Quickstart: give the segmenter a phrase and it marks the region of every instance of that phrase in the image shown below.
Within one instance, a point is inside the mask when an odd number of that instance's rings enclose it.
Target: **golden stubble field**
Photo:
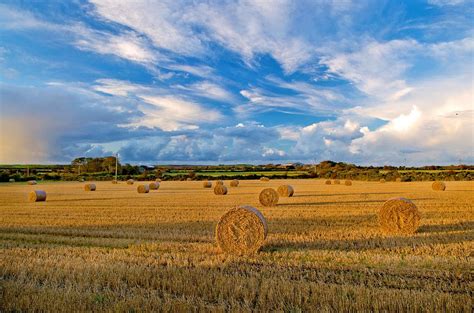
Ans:
[[[352,186],[324,184],[324,180],[272,180],[268,182],[241,181],[238,188],[230,188],[227,196],[215,196],[212,189],[202,189],[202,182],[162,182],[160,190],[138,195],[135,185],[98,182],[96,192],[84,192],[82,183],[46,183],[32,186],[16,184],[0,184],[0,311],[25,310],[30,311],[169,311],[173,312],[208,311],[309,312],[369,310],[412,311],[472,311],[474,290],[474,182],[447,182],[446,192],[431,191],[431,182],[396,183],[354,182]],[[269,234],[261,252],[249,257],[228,256],[219,252],[214,239],[214,231],[219,218],[232,207],[244,204],[252,205],[263,213],[269,225]],[[414,236],[386,236],[379,231],[376,213],[385,200],[401,195],[414,201],[422,215],[421,226]],[[265,187],[277,187],[284,183],[292,184],[296,190],[293,198],[280,198],[280,204],[274,208],[263,208],[258,202],[258,193]],[[41,203],[27,203],[27,193],[35,188],[48,192],[48,201]]]

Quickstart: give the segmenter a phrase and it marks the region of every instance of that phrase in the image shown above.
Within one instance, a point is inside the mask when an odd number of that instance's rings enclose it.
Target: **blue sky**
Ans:
[[[100,156],[118,152],[124,162],[153,164],[160,163],[276,163],[292,161],[317,162],[328,159],[361,164],[385,165],[408,165],[474,163],[473,31],[474,2],[460,0],[392,1],[141,1],[92,0],[88,1],[4,1],[0,5],[0,163],[67,162],[78,156]]]

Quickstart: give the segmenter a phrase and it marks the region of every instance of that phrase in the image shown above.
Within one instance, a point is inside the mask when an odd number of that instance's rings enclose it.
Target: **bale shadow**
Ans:
[[[456,234],[446,233],[440,233],[428,236],[418,236],[410,237],[406,236],[382,237],[383,236],[368,239],[346,240],[323,240],[311,241],[293,242],[269,243],[262,248],[262,251],[271,252],[279,251],[283,250],[287,251],[306,250],[322,250],[345,251],[366,251],[380,249],[392,249],[409,247],[414,248],[423,246],[427,246],[435,244],[442,244],[459,243],[469,241],[474,241],[474,231],[468,231],[468,232]]]
[[[386,199],[382,200],[362,200],[340,201],[335,201],[313,202],[305,202],[299,203],[301,202],[291,203],[281,203],[281,205],[290,206],[319,206],[323,205],[340,204],[350,204],[371,203],[384,203],[384,202],[389,199]],[[432,200],[435,198],[411,198],[410,200],[414,201],[423,200]]]
[[[339,196],[360,196],[361,194],[374,195],[393,194],[401,194],[398,192],[375,192],[371,193],[363,192],[360,192],[356,193],[334,193],[336,194],[331,193],[327,194],[323,193],[311,194],[298,194],[293,196],[293,198],[300,197],[320,197]]]
[[[429,225],[423,225],[418,229],[418,233],[433,233],[446,232],[459,231],[474,230],[474,222],[469,221],[467,222],[463,222],[451,224]]]

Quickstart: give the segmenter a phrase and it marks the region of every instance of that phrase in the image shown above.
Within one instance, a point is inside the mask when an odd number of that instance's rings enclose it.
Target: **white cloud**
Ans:
[[[381,163],[401,163],[406,159],[409,164],[445,163],[449,160],[463,160],[467,163],[474,161],[474,116],[472,82],[463,77],[447,78],[418,85],[415,92],[406,99],[402,101],[387,103],[380,107],[366,108],[363,113],[378,117],[385,107],[392,107],[391,111],[383,115],[390,122],[374,131],[365,131],[364,136],[351,142],[351,150],[363,155],[368,159]]]
[[[461,4],[467,1],[465,0],[428,0],[428,4],[429,3],[433,5],[440,6],[452,6]]]
[[[235,100],[232,94],[218,84],[208,81],[202,81],[200,82],[194,83],[186,86],[182,85],[178,85],[174,86],[175,88],[188,91],[194,95],[211,99],[222,101],[226,101],[230,102]]]
[[[198,129],[200,124],[214,122],[218,121],[222,119],[221,113],[216,110],[207,108],[189,99],[178,96],[171,90],[157,87],[135,84],[130,82],[111,79],[103,79],[96,81],[95,90],[126,99],[133,99],[137,102],[139,110],[144,116],[136,117],[132,123],[122,125],[128,127],[137,127],[141,126],[153,128],[159,128],[165,131],[173,131],[185,129]]]
[[[129,27],[142,34],[146,35],[154,44],[157,47],[175,52],[179,54],[193,56],[203,53],[203,48],[200,38],[196,36],[191,24],[188,23],[186,15],[188,10],[192,10],[192,5],[184,5],[176,1],[159,1],[155,2],[145,1],[126,1],[104,0],[93,0],[92,2],[95,6],[95,11],[100,17]]]
[[[182,129],[197,129],[199,124],[212,122],[216,122],[222,118],[221,114],[217,111],[204,108],[197,104],[174,96],[154,96],[138,95],[147,105],[143,104],[139,106],[140,109],[145,115],[127,126],[143,126],[152,128],[157,127],[166,131],[174,131]]]
[[[117,35],[104,32],[96,31],[77,25],[70,28],[72,31],[78,38],[72,43],[79,49],[89,51],[100,54],[108,54],[117,56],[124,59],[140,63],[151,64],[155,62],[160,58],[163,59],[162,55],[158,57],[158,53],[149,46],[145,39],[132,32],[128,32]]]
[[[382,43],[374,40],[367,40],[362,42],[357,50],[350,52],[330,52],[321,59],[320,63],[326,65],[331,73],[337,74],[354,83],[357,88],[366,94],[381,99],[387,99],[396,100],[411,91],[404,78],[405,71],[412,65],[407,61],[407,57],[415,51],[418,47],[418,43],[413,40],[394,40]]]

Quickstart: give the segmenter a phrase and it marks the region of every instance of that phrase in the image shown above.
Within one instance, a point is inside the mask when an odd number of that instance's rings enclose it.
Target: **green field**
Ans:
[[[291,171],[201,171],[195,172],[196,176],[210,176],[215,177],[226,176],[230,177],[235,176],[249,176],[253,175],[264,176],[281,176],[285,175],[290,176],[296,176],[308,174],[308,171],[296,171]],[[189,171],[175,171],[163,173],[163,175],[175,176],[180,175],[185,175],[189,173]]]

